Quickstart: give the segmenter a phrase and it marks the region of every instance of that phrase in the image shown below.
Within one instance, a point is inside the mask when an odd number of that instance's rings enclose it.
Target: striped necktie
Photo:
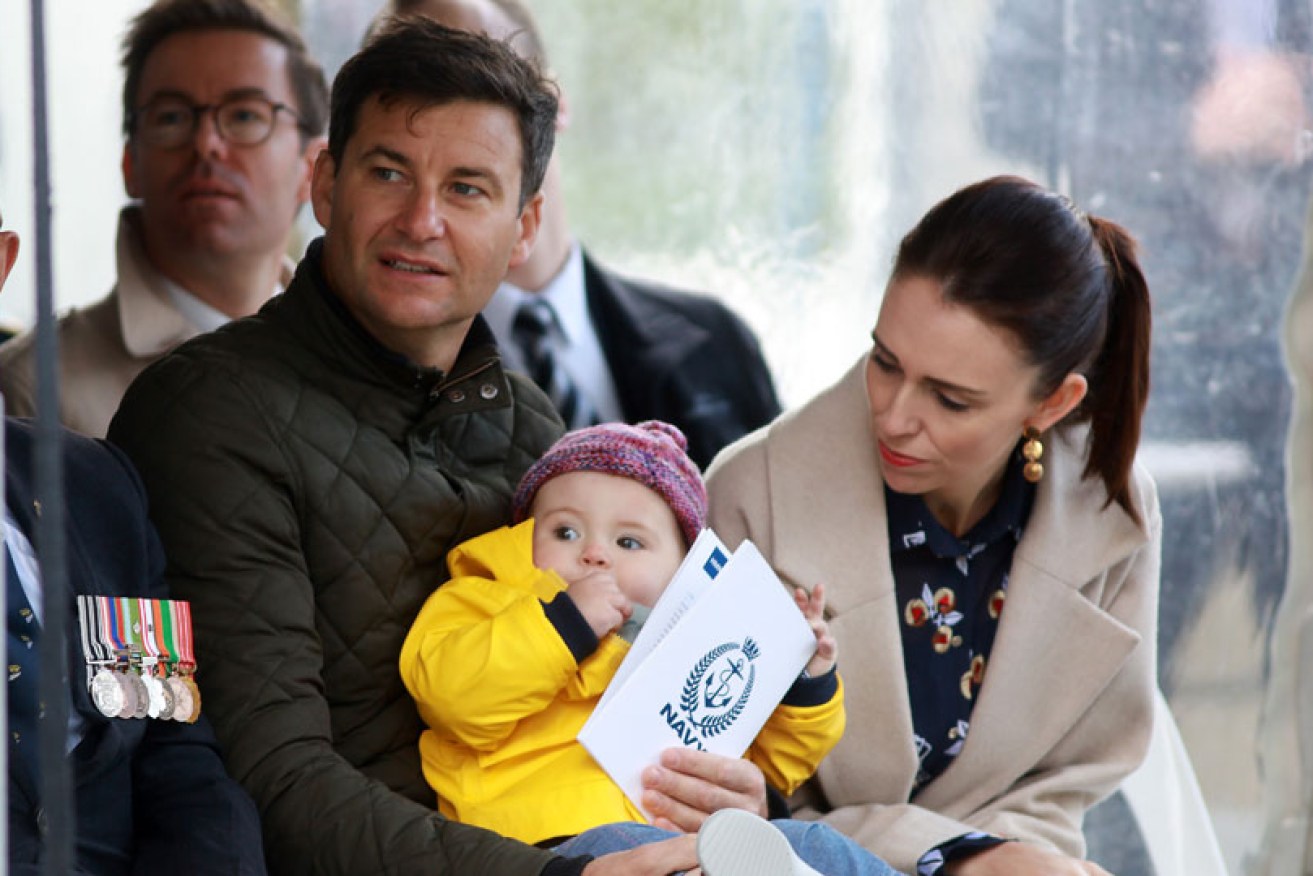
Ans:
[[[599,421],[594,408],[558,361],[551,336],[556,324],[556,317],[550,303],[538,297],[532,297],[519,307],[512,324],[512,336],[522,351],[529,375],[548,396],[560,414],[569,430],[595,424]]]

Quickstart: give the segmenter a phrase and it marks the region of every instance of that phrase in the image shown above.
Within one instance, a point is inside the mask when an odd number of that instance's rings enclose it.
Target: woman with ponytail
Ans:
[[[1066,199],[1020,178],[998,177],[964,188],[934,207],[902,241],[866,355],[830,389],[723,452],[709,469],[710,523],[728,545],[751,537],[789,585],[825,584],[848,687],[848,731],[794,803],[799,817],[824,819],[908,874],[1103,874],[1083,857],[1082,816],[1140,763],[1149,742],[1155,683],[1155,640],[1161,525],[1154,483],[1134,461],[1148,389],[1151,303],[1132,240],[1117,224],[1078,211]]]

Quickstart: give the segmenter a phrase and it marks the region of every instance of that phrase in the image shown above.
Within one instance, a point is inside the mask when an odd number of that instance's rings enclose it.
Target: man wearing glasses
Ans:
[[[133,20],[123,42],[125,143],[122,161],[125,188],[134,201],[121,212],[117,238],[117,283],[107,297],[87,307],[73,310],[60,319],[61,419],[68,427],[102,438],[127,386],[146,366],[183,341],[254,311],[290,281],[292,266],[286,252],[294,219],[309,196],[310,175],[327,121],[327,87],[321,70],[294,29],[258,0],[159,0]],[[0,387],[10,414],[34,414],[33,339],[30,333],[0,346]]]

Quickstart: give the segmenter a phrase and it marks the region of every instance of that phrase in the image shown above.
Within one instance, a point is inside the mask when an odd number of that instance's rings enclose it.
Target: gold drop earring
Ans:
[[[1022,447],[1022,454],[1026,462],[1022,474],[1029,483],[1037,483],[1041,480],[1044,470],[1040,460],[1043,454],[1043,443],[1039,440],[1040,432],[1034,426],[1026,426],[1023,430],[1023,437],[1025,441]]]

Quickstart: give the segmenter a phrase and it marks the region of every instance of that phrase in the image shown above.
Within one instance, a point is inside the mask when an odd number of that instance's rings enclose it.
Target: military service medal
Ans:
[[[186,602],[129,597],[77,596],[77,602],[90,696],[96,708],[108,717],[141,718],[195,722],[200,715],[200,694],[192,678],[196,665],[192,650],[190,608]]]

